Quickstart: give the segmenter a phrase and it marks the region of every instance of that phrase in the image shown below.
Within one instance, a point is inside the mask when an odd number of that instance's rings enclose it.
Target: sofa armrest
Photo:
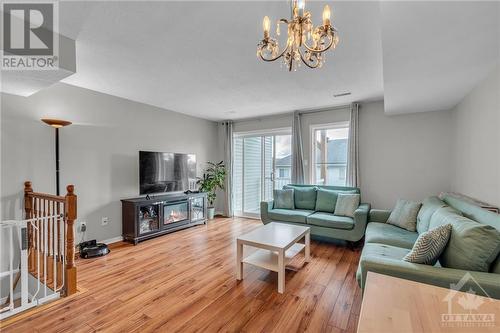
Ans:
[[[369,222],[373,222],[386,223],[392,211],[390,210],[371,209],[369,213],[368,223]]]
[[[367,220],[368,222],[368,217],[370,210],[370,204],[364,203],[363,203],[359,205],[359,207],[355,210],[354,215],[355,224],[356,223],[364,223],[366,226]]]
[[[268,200],[270,201],[262,201],[260,204],[260,211],[261,219],[264,224],[268,224],[268,223],[272,222],[268,214],[269,211],[273,208],[274,202],[273,200]]]
[[[357,278],[361,280],[361,287],[365,289],[366,275],[368,271],[387,275],[450,289],[452,284],[456,284],[464,277],[465,283],[461,290],[464,291],[471,289],[480,295],[487,296],[500,300],[500,279],[498,274],[483,272],[468,271],[421,264],[415,264],[400,260],[379,257],[375,260],[361,260]],[[468,272],[471,275],[467,276]]]
[[[354,213],[354,227],[349,238],[353,241],[357,241],[363,238],[365,231],[369,213],[370,209],[370,204],[361,203]]]

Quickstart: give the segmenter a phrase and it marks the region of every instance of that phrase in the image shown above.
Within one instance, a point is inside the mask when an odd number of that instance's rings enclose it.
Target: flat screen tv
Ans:
[[[196,155],[192,154],[141,151],[139,153],[140,167],[139,171],[140,183],[140,195],[167,192],[177,192],[189,190],[194,190],[196,186]]]

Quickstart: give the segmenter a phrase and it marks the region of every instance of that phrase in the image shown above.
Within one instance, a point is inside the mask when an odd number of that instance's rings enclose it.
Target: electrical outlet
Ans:
[[[80,232],[85,232],[87,230],[87,226],[86,221],[81,221],[80,224]]]
[[[108,225],[109,221],[108,217],[102,217],[101,224],[103,226],[104,226]]]

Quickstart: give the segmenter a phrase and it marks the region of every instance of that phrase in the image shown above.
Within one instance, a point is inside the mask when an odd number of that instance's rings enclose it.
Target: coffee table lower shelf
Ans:
[[[285,287],[285,266],[300,252],[304,249],[305,262],[310,262],[310,228],[302,226],[283,224],[273,222],[262,226],[250,232],[236,238],[236,276],[237,280],[243,280],[243,264],[248,264],[279,273],[278,274],[278,293],[284,293]],[[254,252],[243,259],[243,247],[246,246],[256,248]],[[303,239],[304,244],[298,242]]]
[[[279,270],[278,265],[278,252],[263,249],[259,249],[242,260],[243,263],[249,264],[269,270],[276,272],[280,271]],[[295,243],[285,252],[284,264],[286,265],[301,251],[305,248],[305,244]]]

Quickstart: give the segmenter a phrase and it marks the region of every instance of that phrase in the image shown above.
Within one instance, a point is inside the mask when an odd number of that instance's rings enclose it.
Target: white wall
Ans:
[[[370,202],[375,208],[392,208],[398,198],[421,200],[430,195],[434,195],[450,189],[450,178],[449,173],[451,154],[450,144],[451,128],[451,116],[449,111],[392,116],[385,115],[383,101],[361,103],[360,114],[360,140],[361,190],[363,201]],[[303,115],[302,122],[304,157],[307,161],[306,172],[306,182],[309,182],[310,175],[309,168],[311,134],[309,126],[313,125],[349,121],[349,112],[347,108],[333,110]],[[235,132],[258,130],[264,128],[282,127],[291,126],[292,116],[289,114],[267,119],[247,120],[235,123]]]
[[[392,208],[398,198],[420,201],[430,195],[435,195],[450,189],[451,145],[450,137],[452,132],[450,111],[431,112],[389,116],[385,114],[383,102],[362,104],[360,115],[360,163],[361,193],[364,201],[369,202],[376,208]]]
[[[120,199],[137,196],[139,191],[138,162],[138,150],[145,150],[196,153],[199,173],[207,160],[219,160],[219,148],[217,144],[217,123],[196,118],[116,97],[63,84],[57,84],[26,98],[7,94],[2,94],[1,135],[2,158],[1,191],[2,218],[21,218],[23,181],[31,179],[35,191],[55,193],[54,131],[38,119],[48,117],[71,120],[74,124],[61,130],[61,193],[65,193],[65,184],[74,184],[78,200],[78,219],[87,221],[88,227],[86,239],[102,240],[121,236],[121,206]],[[101,219],[105,215],[110,221],[107,226],[101,226]]]
[[[500,66],[490,76],[463,99],[453,110],[454,133],[453,138],[454,143],[453,158],[454,165],[451,182],[451,189],[500,207]]]

